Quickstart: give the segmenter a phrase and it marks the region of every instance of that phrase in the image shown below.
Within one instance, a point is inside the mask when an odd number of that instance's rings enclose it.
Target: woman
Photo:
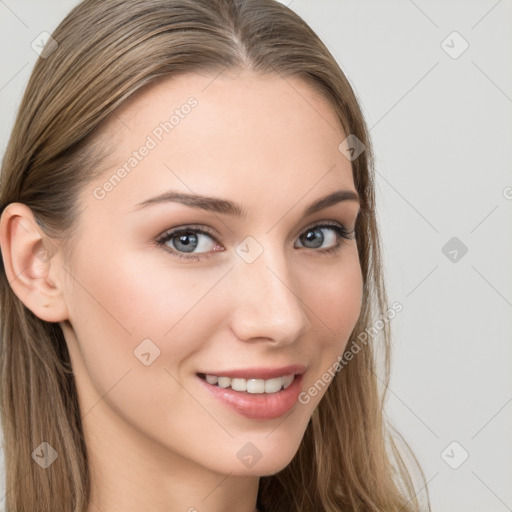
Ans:
[[[386,384],[389,371],[389,325],[381,319],[390,317],[382,276],[376,219],[370,138],[352,88],[330,53],[308,26],[289,9],[271,0],[111,0],[81,2],[60,24],[35,67],[23,99],[2,166],[0,239],[3,264],[1,291],[2,418],[7,481],[6,511],[157,511],[420,511],[409,473],[385,426],[373,345],[381,343]],[[377,321],[383,326],[376,337],[364,336]]]

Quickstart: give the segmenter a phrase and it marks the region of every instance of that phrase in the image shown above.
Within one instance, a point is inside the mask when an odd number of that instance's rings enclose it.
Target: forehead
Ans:
[[[152,194],[172,188],[207,195],[246,197],[250,200],[258,195],[278,199],[288,194],[296,199],[317,186],[322,187],[317,196],[324,191],[342,187],[353,188],[351,164],[337,148],[346,136],[331,104],[309,84],[299,78],[276,75],[259,75],[245,71],[235,75],[186,74],[161,80],[135,93],[111,116],[103,129],[102,137],[112,148],[108,171],[93,184],[108,189],[102,207],[128,208]]]

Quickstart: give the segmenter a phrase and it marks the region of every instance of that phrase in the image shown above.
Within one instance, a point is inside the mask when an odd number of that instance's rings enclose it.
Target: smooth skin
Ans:
[[[301,212],[314,201],[338,190],[355,191],[350,161],[337,148],[346,137],[329,103],[301,79],[244,73],[214,76],[187,74],[146,87],[127,101],[103,128],[102,136],[113,148],[108,172],[81,191],[79,228],[73,243],[73,261],[64,261],[57,239],[49,242],[27,206],[14,202],[5,209],[0,220],[0,241],[6,272],[16,295],[41,319],[61,324],[67,342],[76,379],[93,480],[92,499],[88,512],[254,511],[260,476],[280,472],[295,455],[313,411],[328,387],[277,420],[248,419],[208,395],[196,373],[237,368],[306,365],[301,390],[308,390],[330,368],[344,349],[361,311],[362,278],[356,240],[343,238],[330,228],[310,229],[325,220],[353,230],[360,203],[347,199],[306,217]],[[93,195],[171,114],[193,95],[198,103],[102,200]],[[212,196],[241,204],[247,218],[211,212],[173,202],[136,207],[141,202],[170,190]],[[198,244],[188,239],[193,259],[177,236],[160,246],[155,242],[163,232],[189,226],[210,229],[214,236],[194,232]],[[161,352],[150,364],[145,366],[133,351],[147,338]],[[250,264],[235,249],[250,236],[263,250]],[[250,468],[236,456],[247,442],[256,446],[262,457]],[[40,257],[49,246],[55,250],[47,257]],[[324,251],[339,244],[337,252]]]

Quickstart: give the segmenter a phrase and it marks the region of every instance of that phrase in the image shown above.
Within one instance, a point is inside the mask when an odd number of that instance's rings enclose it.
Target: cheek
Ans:
[[[173,360],[177,363],[200,348],[200,344],[211,335],[216,316],[211,304],[220,304],[215,298],[216,291],[215,286],[223,272],[211,270],[203,272],[169,265],[154,265],[154,259],[147,256],[130,255],[111,246],[103,252],[91,251],[91,255],[78,263],[69,302],[70,318],[78,339],[83,357],[92,374],[99,378],[106,375],[111,379],[115,378],[114,370],[121,371],[134,365],[141,365],[139,350],[150,351],[150,359],[155,361],[154,366],[168,367]],[[205,307],[210,308],[205,315]],[[103,257],[108,252],[108,258]]]
[[[316,293],[310,293],[306,302],[311,309],[317,330],[317,334],[309,338],[313,341],[308,346],[311,369],[309,376],[304,383],[304,391],[300,398],[301,404],[309,404],[311,410],[316,407],[331,383],[336,371],[336,363],[345,350],[349,338],[358,320],[362,308],[363,282],[360,264],[357,251],[354,249],[341,260],[340,264],[324,270],[317,276],[318,284],[314,289]]]
[[[312,311],[311,317],[315,319],[316,333],[309,338],[311,342],[308,346],[308,355],[311,365],[308,377],[304,382],[302,392],[299,396],[299,402],[311,413],[318,405],[331,383],[336,373],[337,363],[345,350],[349,338],[357,322],[361,311],[363,292],[363,282],[358,255],[356,249],[344,258],[340,264],[317,275],[317,285],[312,292],[307,295],[306,303]]]
[[[92,409],[95,415],[101,413],[96,407],[100,396],[105,398],[100,403],[107,404],[128,422],[141,427],[161,424],[165,411],[179,410],[182,418],[199,414],[197,404],[189,399],[176,382],[190,377],[190,369],[186,363],[196,352],[200,352],[214,331],[220,303],[215,285],[223,274],[219,271],[211,271],[201,276],[195,271],[147,264],[148,257],[126,256],[112,251],[107,259],[93,254],[76,265],[75,281],[70,297],[70,318],[77,340],[76,346],[72,347],[72,361],[79,386],[84,413]]]
[[[308,279],[307,290],[304,294],[304,301],[312,311],[312,315],[320,329],[326,334],[324,338],[335,342],[336,347],[342,350],[341,342],[346,342],[358,319],[361,310],[363,283],[358,255],[354,248],[341,257],[340,265],[335,265],[315,272],[315,279]]]

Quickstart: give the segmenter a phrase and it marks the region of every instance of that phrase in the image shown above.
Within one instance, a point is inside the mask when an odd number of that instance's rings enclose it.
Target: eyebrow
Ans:
[[[166,192],[138,203],[131,211],[136,211],[151,205],[172,202],[179,203],[190,207],[212,212],[239,217],[245,219],[246,215],[245,209],[240,205],[231,201],[218,198],[184,193],[173,191]],[[303,212],[303,216],[308,216],[314,213],[344,201],[353,201],[360,203],[359,195],[354,190],[338,190],[330,194],[311,203]]]

